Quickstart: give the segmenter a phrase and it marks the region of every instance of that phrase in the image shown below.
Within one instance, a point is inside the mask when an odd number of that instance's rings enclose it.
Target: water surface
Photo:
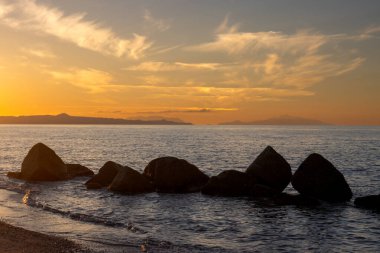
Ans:
[[[140,244],[155,252],[232,252],[293,251],[332,252],[351,251],[380,252],[380,213],[355,208],[352,202],[335,205],[324,203],[318,208],[303,208],[292,206],[274,206],[269,203],[245,198],[227,198],[203,196],[199,193],[181,195],[152,193],[129,196],[118,195],[104,190],[89,191],[84,187],[85,177],[64,182],[33,184],[7,178],[5,172],[19,170],[23,159],[31,147],[38,142],[42,142],[54,149],[65,162],[82,164],[96,171],[107,161],[111,160],[142,171],[149,161],[155,158],[168,155],[183,158],[196,165],[208,175],[215,175],[226,169],[244,170],[267,145],[271,145],[288,160],[294,170],[311,152],[318,152],[331,161],[345,176],[355,196],[379,193],[380,177],[380,127],[324,127],[233,126],[21,126],[1,125],[0,130],[0,189],[0,217],[9,222],[30,229],[75,239],[100,251],[139,251]],[[295,193],[290,185],[285,191]]]

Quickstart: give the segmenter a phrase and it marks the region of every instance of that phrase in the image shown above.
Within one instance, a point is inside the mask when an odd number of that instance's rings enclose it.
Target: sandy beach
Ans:
[[[48,235],[40,233],[27,230],[7,224],[3,222],[0,222],[0,251],[3,253],[46,253],[56,252],[59,253],[74,253],[91,252],[88,250],[84,249],[77,244],[73,242],[66,239]]]

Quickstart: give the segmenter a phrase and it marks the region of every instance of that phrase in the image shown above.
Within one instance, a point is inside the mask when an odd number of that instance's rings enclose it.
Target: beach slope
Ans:
[[[10,225],[0,221],[0,251],[3,253],[21,253],[19,252],[28,253],[49,253],[53,252],[60,253],[74,253],[90,252],[90,251],[83,249],[75,243],[66,239],[34,232]]]

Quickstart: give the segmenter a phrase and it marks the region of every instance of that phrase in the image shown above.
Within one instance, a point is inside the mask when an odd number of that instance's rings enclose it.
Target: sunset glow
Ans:
[[[0,0],[0,115],[31,115],[67,113],[73,115],[126,118],[162,117],[177,118],[197,124],[215,124],[234,120],[251,121],[286,115],[316,119],[335,124],[354,124],[367,125],[380,124],[379,80],[380,50],[380,3],[376,1],[351,1],[336,1],[322,3],[318,1],[176,1],[172,0],[156,1],[109,1],[87,0],[80,1],[22,0]]]

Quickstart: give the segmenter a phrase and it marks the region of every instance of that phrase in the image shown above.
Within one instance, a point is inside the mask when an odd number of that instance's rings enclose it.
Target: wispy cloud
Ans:
[[[20,50],[28,55],[40,58],[47,59],[53,59],[58,57],[53,53],[53,52],[46,48],[40,47],[33,47],[29,48],[23,48]]]
[[[240,24],[229,25],[229,14],[227,14],[224,19],[218,27],[216,28],[215,33],[217,34],[230,33],[234,33],[238,31],[239,29]]]
[[[368,38],[373,34],[379,31],[378,27],[371,27],[359,34],[355,35],[336,34],[328,35],[310,30],[299,31],[293,34],[288,34],[281,32],[270,31],[260,32],[239,32],[239,25],[229,25],[228,15],[222,22],[217,28],[215,36],[213,41],[187,47],[187,50],[198,52],[207,53],[213,52],[224,53],[233,60],[238,63],[230,66],[230,68],[223,69],[225,78],[223,83],[232,85],[238,83],[242,85],[249,86],[270,87],[275,86],[285,88],[305,89],[329,77],[341,75],[354,70],[360,66],[365,60],[364,58],[353,54],[348,54],[343,50],[339,50],[341,42],[353,41],[359,38]]]
[[[2,1],[0,1],[0,18],[2,18],[9,14],[9,13],[13,11],[13,6],[6,3]]]
[[[142,57],[147,49],[151,47],[152,43],[148,41],[146,37],[134,33],[131,38],[127,39],[119,37],[112,29],[103,26],[95,21],[87,20],[85,13],[65,14],[62,10],[42,4],[38,3],[34,0],[17,0],[13,1],[0,1],[0,23],[4,24],[13,28],[21,30],[27,30],[41,34],[45,34],[56,37],[65,41],[70,42],[78,46],[107,55],[112,55],[118,57],[126,56],[135,59]]]
[[[87,69],[71,69],[68,71],[50,71],[48,72],[52,77],[58,81],[70,84],[76,86],[85,90],[91,93],[99,93],[120,90],[122,87],[112,84],[113,78],[110,73],[94,69],[89,68]]]
[[[134,85],[123,85],[123,92],[128,93],[133,93],[144,94],[144,98],[165,100],[165,98],[177,101],[182,101],[190,99],[193,102],[201,102],[208,105],[204,108],[220,108],[221,103],[228,108],[232,105],[238,104],[244,101],[282,100],[291,97],[309,96],[313,95],[313,92],[302,90],[297,90],[277,88],[223,88],[213,87],[191,86],[185,87],[167,86],[163,87],[151,85],[138,86]]]
[[[143,17],[146,24],[147,24],[162,32],[169,30],[171,26],[169,22],[163,19],[161,19],[157,18],[152,15],[151,11],[145,9]]]
[[[125,70],[145,73],[140,79],[144,85],[172,87],[176,86],[183,87],[238,88],[250,88],[244,91],[250,95],[253,87],[257,93],[265,93],[260,88],[272,88],[269,93],[283,96],[283,94],[291,96],[307,96],[313,93],[307,90],[314,85],[332,77],[342,75],[358,68],[365,62],[365,58],[359,55],[359,51],[355,47],[360,40],[373,38],[380,30],[377,26],[371,26],[356,34],[325,34],[311,30],[304,30],[290,34],[278,31],[244,32],[239,31],[240,24],[230,24],[228,14],[214,31],[214,40],[194,46],[182,47],[186,50],[201,54],[208,53],[225,53],[223,62],[201,62],[195,63],[177,62],[149,61],[127,67]]]
[[[186,71],[193,70],[214,70],[221,66],[221,64],[217,63],[192,63],[176,62],[172,63],[164,62],[142,62],[140,64],[125,68],[125,70],[134,71],[156,72],[181,71],[180,70]]]
[[[369,39],[375,36],[375,34],[380,33],[380,26],[376,26],[372,25],[374,26],[370,26],[365,29],[358,37],[359,39],[364,40]]]
[[[189,47],[190,50],[206,52],[218,51],[230,54],[253,53],[264,50],[274,50],[293,54],[302,53],[313,53],[328,41],[328,36],[321,34],[304,31],[292,35],[288,35],[281,32],[267,31],[269,32],[239,32],[234,28],[224,28],[225,32],[216,34],[215,41]]]

